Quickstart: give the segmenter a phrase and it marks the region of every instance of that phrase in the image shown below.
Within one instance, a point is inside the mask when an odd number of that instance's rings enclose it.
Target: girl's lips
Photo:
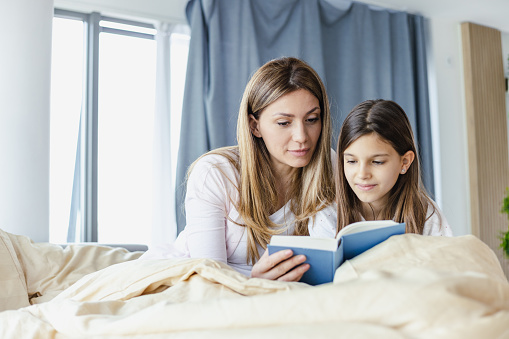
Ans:
[[[368,191],[372,189],[377,185],[373,184],[369,185],[363,184],[356,184],[356,185],[359,189],[364,191]]]
[[[309,149],[310,148],[306,148],[306,149],[293,150],[289,150],[290,153],[295,156],[299,157],[304,156],[308,153]]]

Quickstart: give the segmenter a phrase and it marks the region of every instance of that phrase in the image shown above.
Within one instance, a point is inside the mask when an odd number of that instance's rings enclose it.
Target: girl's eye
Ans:
[[[346,160],[346,163],[349,164],[354,164],[357,162],[354,160]]]
[[[377,165],[381,165],[384,164],[384,161],[373,161],[373,164]]]
[[[280,126],[285,126],[289,125],[289,122],[287,121],[281,121],[283,122],[278,122],[276,123]]]
[[[318,117],[314,117],[316,118],[311,118],[307,119],[307,122],[312,123],[314,123],[320,120],[319,119]]]

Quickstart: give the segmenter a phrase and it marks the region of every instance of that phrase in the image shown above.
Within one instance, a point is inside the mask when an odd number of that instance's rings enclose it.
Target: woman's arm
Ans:
[[[237,244],[226,244],[226,238],[227,216],[233,206],[231,201],[238,201],[238,192],[235,186],[237,178],[237,174],[226,158],[215,155],[205,157],[196,163],[189,177],[185,202],[186,212],[186,220],[187,246],[190,257],[210,258],[227,263],[227,246],[234,246]],[[298,281],[309,268],[307,264],[301,265],[305,260],[304,256],[293,256],[292,251],[280,251],[269,256],[267,250],[253,267],[251,277],[288,281]],[[247,253],[244,254],[247,262]]]
[[[195,165],[189,176],[187,184],[187,190],[185,202],[186,218],[187,248],[188,248],[190,257],[199,258],[208,258],[213,259],[227,263],[226,245],[226,219],[228,214],[229,196],[235,192],[232,189],[235,189],[229,179],[234,179],[234,173],[226,158],[216,155],[208,155],[199,160]],[[224,171],[219,170],[216,166],[221,166]],[[231,174],[231,178],[225,176]],[[219,164],[223,162],[226,164]]]

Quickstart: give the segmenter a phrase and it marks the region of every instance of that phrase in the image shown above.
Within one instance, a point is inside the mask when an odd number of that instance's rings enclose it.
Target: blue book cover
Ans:
[[[303,254],[308,259],[304,262],[310,264],[310,268],[303,276],[300,281],[313,285],[317,285],[332,282],[334,278],[335,271],[345,260],[349,260],[358,255],[384,241],[391,236],[405,233],[405,223],[396,223],[390,220],[383,220],[381,221],[363,221],[349,225],[341,230],[336,238],[314,238],[307,236],[273,236],[268,246],[269,254],[286,249],[291,249],[295,255]]]

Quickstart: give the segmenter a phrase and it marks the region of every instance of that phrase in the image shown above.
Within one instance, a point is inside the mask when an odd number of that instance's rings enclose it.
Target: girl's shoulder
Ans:
[[[335,202],[318,211],[313,217],[311,217],[308,223],[308,230],[311,237],[326,238],[334,238],[336,234],[337,220],[337,206]]]
[[[438,206],[434,201],[430,201],[428,205],[425,224],[424,223],[423,235],[436,236],[453,236],[452,230],[444,215]]]

